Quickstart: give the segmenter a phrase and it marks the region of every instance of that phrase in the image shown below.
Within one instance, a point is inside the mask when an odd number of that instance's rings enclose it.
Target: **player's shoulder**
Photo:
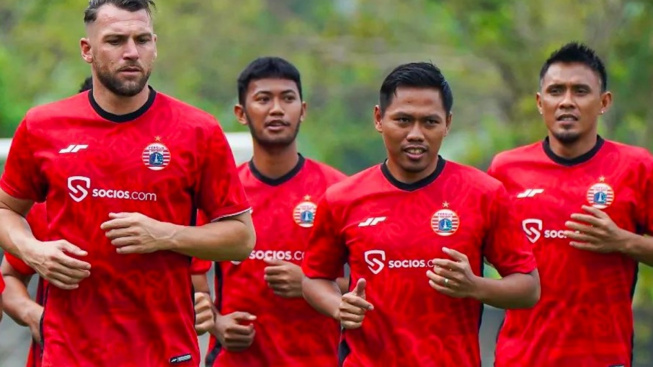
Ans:
[[[337,169],[325,163],[314,160],[310,158],[305,158],[305,168],[309,170],[312,174],[314,172],[319,172],[324,178],[331,182],[338,182],[342,180],[347,177],[346,175]]]
[[[345,177],[340,181],[334,184],[327,189],[325,196],[329,203],[338,204],[336,203],[345,204],[355,201],[361,197],[369,194],[371,190],[378,190],[384,185],[385,181],[379,165],[375,165],[350,176]]]
[[[616,151],[625,158],[630,159],[642,161],[649,164],[653,162],[653,155],[648,149],[638,146],[631,145],[619,142],[605,139],[604,143],[604,147],[610,150]]]
[[[58,120],[63,121],[69,120],[74,117],[79,116],[82,111],[89,108],[90,104],[88,98],[88,92],[83,92],[78,94],[59,100],[32,107],[25,113],[25,123],[31,128],[38,128],[55,123],[58,125]]]
[[[157,92],[157,99],[159,99],[159,106],[172,110],[174,116],[179,116],[179,124],[185,124],[197,126],[205,126],[210,127],[218,125],[217,119],[209,113],[199,108],[164,93]]]
[[[543,155],[542,141],[537,142],[522,146],[499,152],[493,157],[490,168],[496,170],[510,165],[519,164],[526,162],[532,162],[534,157]]]
[[[503,188],[503,184],[497,179],[485,172],[475,167],[448,160],[447,159],[443,173],[450,177],[453,176],[457,176],[463,180],[471,189],[482,192],[494,192]]]

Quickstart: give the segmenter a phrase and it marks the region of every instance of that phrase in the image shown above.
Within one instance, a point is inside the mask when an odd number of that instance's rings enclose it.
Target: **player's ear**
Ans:
[[[601,114],[602,114],[608,111],[611,105],[612,105],[613,97],[610,91],[607,91],[602,93],[601,98]]]
[[[154,50],[154,55],[153,60],[156,60],[158,55],[157,44],[158,36],[155,34],[153,34]]]
[[[241,125],[246,126],[248,125],[247,117],[246,116],[244,106],[240,105],[241,104],[236,104],[234,107],[234,115],[236,116],[237,120]]]
[[[449,132],[452,120],[453,114],[453,112],[449,112],[449,113],[446,118],[445,125],[445,132],[444,136],[447,136]]]
[[[91,46],[90,42],[88,38],[85,37],[80,39],[80,47],[81,55],[84,61],[88,63],[92,63],[93,59],[91,51]]]
[[[373,111],[374,118],[375,130],[380,133],[382,133],[382,123],[383,113],[382,113],[379,105],[374,106],[374,113]]]
[[[541,93],[537,92],[539,93],[536,93],[536,102],[538,110],[540,114],[543,114],[542,104],[542,100]]]
[[[304,101],[302,101],[302,107],[300,117],[300,122],[303,122],[304,118],[305,119],[307,112],[307,103]]]

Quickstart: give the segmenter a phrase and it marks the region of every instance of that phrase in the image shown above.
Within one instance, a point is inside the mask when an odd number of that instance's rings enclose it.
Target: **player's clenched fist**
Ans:
[[[78,284],[84,279],[90,276],[91,265],[87,262],[79,260],[70,256],[71,255],[82,257],[87,255],[87,252],[65,240],[56,240],[58,241],[40,242],[25,247],[22,253],[23,260],[43,278],[47,280],[52,285],[59,288],[69,290],[78,288]]]
[[[265,259],[267,266],[264,271],[264,279],[268,285],[276,295],[286,298],[297,298],[302,297],[302,285],[303,273],[301,269],[298,265],[285,261],[270,259]]]
[[[242,351],[248,348],[253,342],[255,335],[255,331],[254,326],[251,322],[257,317],[246,312],[235,312],[225,315],[218,315],[216,318],[216,337],[221,345],[225,350],[233,352]]]
[[[478,277],[473,272],[466,255],[452,249],[447,248],[443,248],[443,252],[450,256],[453,260],[443,259],[434,259],[434,269],[427,271],[427,276],[431,287],[440,292],[449,296],[458,298],[469,297],[475,298],[478,289],[477,282]]]
[[[373,309],[373,305],[366,301],[365,289],[366,285],[366,280],[362,278],[358,280],[358,281],[353,291],[343,295],[339,306],[337,318],[345,329],[355,329],[361,327],[365,316],[366,312]]]
[[[161,222],[139,213],[109,213],[110,220],[102,223],[100,228],[106,232],[106,236],[111,240],[111,244],[117,247],[117,252],[121,254],[138,254],[151,253],[156,251],[165,250],[171,247],[170,240],[174,232],[175,225],[169,223]]]
[[[209,294],[202,292],[195,292],[194,295],[195,321],[195,329],[198,335],[201,335],[211,330],[215,327],[215,315],[213,311],[211,298]]]

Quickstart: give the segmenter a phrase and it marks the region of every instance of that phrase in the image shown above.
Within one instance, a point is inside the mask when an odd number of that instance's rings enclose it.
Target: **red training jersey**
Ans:
[[[47,199],[48,239],[64,239],[89,252],[83,259],[92,265],[91,276],[81,282],[79,288],[71,291],[49,287],[44,302],[45,309],[42,324],[44,344],[43,366],[198,366],[200,362],[197,337],[194,328],[194,315],[189,257],[172,251],[125,255],[118,254],[99,226],[114,212],[138,212],[157,220],[188,226],[196,209],[203,210],[212,221],[239,214],[249,209],[226,138],[217,121],[207,113],[151,89],[145,105],[133,113],[119,116],[103,111],[90,93],[82,93],[61,101],[31,109],[17,129],[0,183],[0,187],[11,196],[41,202]]]
[[[632,298],[636,281],[638,262],[619,253],[603,254],[572,248],[563,232],[567,229],[565,223],[573,213],[584,213],[581,205],[589,205],[604,210],[620,228],[640,234],[653,232],[653,156],[643,148],[628,146],[599,138],[595,147],[583,156],[570,160],[556,156],[549,147],[548,140],[501,153],[494,158],[489,173],[503,182],[519,207],[521,226],[533,247],[541,279],[541,299],[534,308],[526,310],[508,310],[497,341],[496,367],[527,366],[531,367],[566,366],[584,367],[605,366],[632,366],[633,330]]]
[[[535,261],[525,238],[510,228],[517,225],[502,184],[479,170],[439,158],[437,169],[429,176],[413,184],[405,184],[395,179],[384,164],[370,168],[331,187],[318,206],[315,225],[303,263],[304,274],[311,278],[335,279],[344,263],[348,261],[351,268],[351,289],[361,277],[367,280],[366,297],[375,309],[367,312],[361,328],[344,331],[344,340],[350,353],[344,358],[344,367],[401,366],[445,366],[476,367],[481,364],[478,337],[483,303],[471,298],[453,298],[442,294],[430,287],[426,271],[433,268],[433,258],[450,258],[441,250],[445,246],[466,255],[475,274],[481,276],[484,256],[497,268],[502,276],[514,273],[530,273],[536,269]]]
[[[314,217],[317,201],[328,187],[344,178],[344,174],[324,164],[300,156],[297,166],[287,174],[277,179],[271,179],[262,175],[251,162],[239,166],[239,175],[252,206],[252,213],[257,235],[257,243],[249,258],[242,262],[221,262],[216,269],[216,305],[222,315],[237,311],[248,312],[258,317],[254,324],[256,332],[253,344],[243,352],[230,352],[220,348],[215,338],[211,337],[207,365],[219,367],[239,366],[262,367],[337,366],[337,348],[341,329],[336,321],[317,312],[302,298],[285,298],[275,295],[264,280],[264,270],[267,266],[263,259],[268,258],[286,261],[301,265]]]

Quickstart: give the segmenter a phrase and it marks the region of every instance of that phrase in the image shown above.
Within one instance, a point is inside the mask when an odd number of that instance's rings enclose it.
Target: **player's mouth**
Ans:
[[[418,146],[412,145],[403,148],[403,151],[410,160],[419,160],[425,156],[428,150],[428,148],[424,146]]]
[[[273,121],[266,122],[264,126],[265,128],[266,129],[270,131],[275,132],[281,131],[287,127],[291,126],[290,125],[287,121],[281,120],[271,120]]]
[[[131,75],[136,75],[141,73],[143,71],[138,67],[132,66],[130,67],[124,67],[120,69],[119,68],[119,72],[122,74]]]
[[[563,122],[574,122],[579,120],[579,118],[577,115],[573,114],[561,114],[556,117],[556,121]]]

